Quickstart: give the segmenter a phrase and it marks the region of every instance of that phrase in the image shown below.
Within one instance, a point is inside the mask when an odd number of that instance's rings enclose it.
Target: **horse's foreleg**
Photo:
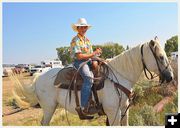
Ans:
[[[128,116],[129,110],[128,110],[125,115],[122,119],[121,121],[121,115],[120,110],[116,115],[113,111],[113,115],[112,113],[108,114],[106,115],[108,115],[106,119],[106,126],[115,125],[129,126],[128,125]]]
[[[113,111],[107,111],[105,112],[107,116],[106,125],[109,126],[107,125],[111,126],[115,126],[120,125],[120,123],[121,115],[120,110],[116,111],[112,110]]]
[[[128,126],[129,125],[128,122],[128,117],[129,111],[128,109],[125,115],[121,121],[121,125],[124,126]]]
[[[41,125],[45,126],[49,125],[49,123],[56,109],[57,105],[57,103],[53,103],[55,104],[52,104],[48,106],[42,106],[43,112],[43,117],[41,123]]]

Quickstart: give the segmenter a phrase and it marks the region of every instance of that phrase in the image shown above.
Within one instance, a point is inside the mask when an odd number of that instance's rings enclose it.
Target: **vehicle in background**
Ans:
[[[3,68],[2,73],[2,77],[7,77],[12,74],[13,74],[13,70],[11,70],[15,68],[15,65],[13,64],[3,64],[2,66]]]
[[[54,60],[47,61],[43,61],[40,63],[46,67],[57,68],[63,68],[65,66],[62,65],[62,61],[58,60],[60,59],[56,59]]]
[[[8,71],[4,68],[3,70],[2,77],[7,77],[8,75]]]
[[[12,67],[3,67],[3,71],[2,75],[3,77],[7,77],[12,74],[13,74],[13,72]]]
[[[30,68],[28,67],[24,67],[24,72],[30,72]]]
[[[171,59],[174,60],[178,60],[178,51],[174,52],[171,52]]]
[[[55,61],[50,61],[51,67],[52,68],[62,68],[63,66],[62,67],[62,62],[61,61],[57,61],[53,60]]]
[[[46,67],[42,65],[37,65],[33,67],[30,69],[30,76],[32,76],[36,73],[42,73],[47,71],[51,69],[50,67]]]
[[[15,70],[19,72],[24,73],[25,71],[25,67],[24,69],[25,65],[26,64],[18,64],[15,66]]]
[[[26,64],[24,68],[25,72],[30,72],[30,70],[36,65],[34,64]]]
[[[37,65],[33,67],[30,69],[30,76],[34,76],[32,75],[37,72],[40,73],[43,71],[43,67],[41,65]]]

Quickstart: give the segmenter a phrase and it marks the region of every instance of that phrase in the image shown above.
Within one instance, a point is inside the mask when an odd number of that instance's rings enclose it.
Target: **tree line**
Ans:
[[[111,42],[107,43],[103,45],[93,45],[92,47],[94,51],[97,48],[101,48],[102,50],[101,58],[105,59],[110,58],[112,58],[117,55],[121,53],[125,50],[122,45],[121,45],[117,43],[116,43]],[[59,47],[61,48],[56,48],[58,57],[62,62],[63,65],[67,65],[71,63],[72,61],[72,57],[71,59],[69,48],[71,47]]]
[[[106,43],[102,45],[92,45],[94,51],[98,47],[102,49],[102,53],[101,58],[105,59],[110,58],[112,58],[119,54],[120,54],[124,51],[129,49],[129,47],[127,44],[126,49],[121,45],[119,43],[109,42],[107,43]],[[71,59],[69,48],[71,47],[58,47],[60,48],[56,48],[58,57],[62,62],[63,65],[67,65],[71,63],[72,63],[72,57]],[[165,46],[165,51],[168,57],[170,56],[171,52],[178,51],[178,36],[174,36],[172,37],[166,41]]]

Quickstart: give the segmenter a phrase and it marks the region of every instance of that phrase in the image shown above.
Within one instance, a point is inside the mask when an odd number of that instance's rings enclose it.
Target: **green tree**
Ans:
[[[94,50],[99,47],[102,49],[102,55],[100,57],[104,59],[116,57],[114,56],[118,55],[124,51],[124,50],[123,46],[118,44],[119,43],[108,42],[110,43],[107,43],[103,45],[99,45],[93,46],[93,50]]]
[[[58,57],[62,62],[63,65],[67,65],[71,63],[72,61],[72,59],[70,55],[69,48],[70,47],[59,47],[61,48],[56,48],[58,56]]]
[[[171,52],[179,51],[178,50],[178,36],[174,36],[172,37],[166,41],[165,47],[165,51],[168,57],[169,55],[170,57]]]

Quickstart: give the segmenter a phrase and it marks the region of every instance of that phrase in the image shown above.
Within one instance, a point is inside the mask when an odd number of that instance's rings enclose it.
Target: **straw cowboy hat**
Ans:
[[[78,19],[78,20],[76,24],[72,24],[72,29],[76,32],[78,32],[77,29],[78,26],[87,26],[88,28],[88,29],[92,27],[91,25],[87,24],[87,22],[85,18],[82,18]]]

